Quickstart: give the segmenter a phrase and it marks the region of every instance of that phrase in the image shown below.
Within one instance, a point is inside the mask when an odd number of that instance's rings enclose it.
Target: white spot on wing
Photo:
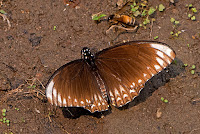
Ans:
[[[63,105],[67,105],[65,104],[67,103],[65,97],[63,100]]]
[[[162,58],[164,58],[164,54],[160,51],[155,52],[158,53],[156,54]]]
[[[95,93],[94,98],[96,102],[97,100],[97,95]]]
[[[143,81],[140,79],[139,78],[138,83],[141,83]]]
[[[54,98],[57,98],[57,92],[55,88],[53,88],[53,94]]]
[[[135,86],[135,83],[133,81],[132,85]]]
[[[77,99],[75,97],[74,102],[77,102]]]
[[[52,92],[54,84],[53,79],[48,85],[46,89],[46,94],[47,98],[51,100],[52,102]]]
[[[167,58],[167,63],[170,64],[172,62],[168,59]]]
[[[153,66],[157,69],[155,70],[160,70],[160,66],[159,65],[155,65]]]
[[[121,98],[119,97],[117,97],[117,101],[121,100]]]
[[[102,104],[98,103],[98,107],[99,106]]]
[[[89,101],[90,100],[86,99],[86,102],[89,103]]]
[[[55,88],[53,88],[53,92],[54,102],[57,107],[57,99],[56,101],[57,97],[57,92]]]
[[[99,95],[99,100],[102,101],[102,97],[100,96]]]
[[[115,95],[120,95],[117,89],[115,87]]]
[[[144,73],[143,72],[143,76],[146,77],[148,75]]]
[[[151,47],[152,47],[159,50],[163,52],[170,57],[172,57],[171,53],[172,51],[169,47],[165,45],[152,43],[151,45],[150,43]]]
[[[133,88],[132,90],[131,88],[130,93],[135,93],[136,92]]]
[[[79,103],[84,104],[84,102],[82,101]]]
[[[91,106],[91,108],[92,110],[95,106],[93,103]]]
[[[58,101],[61,105],[62,103],[61,96],[59,92],[58,94]]]
[[[68,95],[68,99],[71,99],[70,95],[69,97]]]
[[[130,85],[131,88],[133,88],[133,85]]]
[[[120,85],[120,90],[122,94],[123,90],[125,93],[125,89]]]
[[[126,94],[124,94],[123,97],[124,98],[128,97],[128,95]]]
[[[157,62],[162,66],[164,67],[164,61],[161,59],[157,57],[156,58]]]
[[[113,93],[110,91],[109,92],[111,97],[114,97]]]

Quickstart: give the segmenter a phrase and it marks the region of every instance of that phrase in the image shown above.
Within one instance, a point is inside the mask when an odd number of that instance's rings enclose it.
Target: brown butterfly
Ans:
[[[51,77],[47,85],[46,90],[46,95],[50,103],[62,107],[82,107],[88,110],[92,113],[98,111],[106,111],[109,107],[109,103],[117,107],[121,107],[126,104],[133,100],[140,92],[144,87],[145,83],[152,77],[156,74],[161,71],[169,65],[174,60],[175,56],[175,52],[169,47],[163,43],[151,41],[131,41],[114,46],[103,50],[93,55],[90,51],[90,49],[86,47],[82,49],[82,58],[68,63],[59,68]]]

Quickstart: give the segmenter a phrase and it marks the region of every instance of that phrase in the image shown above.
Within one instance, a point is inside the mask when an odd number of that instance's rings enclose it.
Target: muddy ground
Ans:
[[[88,133],[135,134],[151,134],[155,133],[170,134],[200,134],[200,31],[200,4],[199,0],[179,0],[175,5],[169,5],[168,0],[159,0],[149,1],[149,5],[153,6],[157,6],[162,3],[167,9],[163,12],[156,12],[155,17],[156,21],[153,23],[153,27],[147,25],[147,29],[139,28],[137,32],[120,34],[117,30],[106,36],[105,32],[109,27],[108,22],[103,22],[98,25],[92,21],[91,16],[95,13],[102,12],[108,15],[115,13],[117,0],[100,0],[102,1],[93,0],[85,1],[81,0],[77,8],[69,7],[65,7],[62,0],[37,0],[33,1],[29,0],[1,0],[1,9],[7,12],[7,16],[11,23],[11,27],[9,30],[7,23],[0,17],[0,110],[5,109],[7,110],[5,118],[10,120],[9,126],[0,121],[0,133],[21,133],[25,134],[32,133],[38,134],[45,133],[49,134],[60,133],[72,133],[81,134]],[[44,92],[46,90],[41,86],[40,81],[44,86],[53,72],[62,65],[72,60],[79,59],[82,47],[86,46],[98,51],[113,45],[119,42],[131,40],[151,40],[158,35],[157,41],[164,42],[171,46],[177,54],[176,61],[166,70],[152,79],[146,86],[139,97],[128,105],[121,109],[113,108],[108,112],[98,114],[90,114],[83,110],[71,109],[63,112],[61,108],[54,109],[39,92],[40,90]],[[176,38],[172,38],[169,32],[173,29],[170,20],[172,17],[179,21],[180,25],[177,29],[183,32]],[[192,4],[197,8],[196,21],[189,20],[187,16],[187,11],[186,4]],[[191,74],[191,65],[196,65],[195,73]],[[167,98],[168,103],[161,102],[161,97]],[[74,115],[74,119],[69,115],[69,111]],[[183,68],[182,64],[189,64]],[[37,86],[30,88],[30,84]],[[4,118],[1,112],[0,119]]]

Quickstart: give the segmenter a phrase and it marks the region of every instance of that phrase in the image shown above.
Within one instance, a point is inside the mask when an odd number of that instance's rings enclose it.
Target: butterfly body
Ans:
[[[110,103],[116,107],[120,107],[128,103],[138,96],[140,92],[143,88],[146,82],[153,76],[164,69],[172,62],[175,57],[174,51],[165,44],[163,43],[148,41],[133,41],[131,42],[123,43],[119,45],[105,49],[93,55],[87,47],[83,48],[81,52],[82,56],[82,59],[73,61],[63,66],[56,71],[52,76],[49,81],[47,85],[46,92],[47,97],[50,103],[62,107],[82,107],[88,110],[92,113],[96,111],[107,111]]]

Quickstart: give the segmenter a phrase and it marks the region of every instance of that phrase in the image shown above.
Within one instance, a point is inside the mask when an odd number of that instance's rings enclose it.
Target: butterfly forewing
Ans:
[[[153,76],[165,68],[170,64],[175,57],[175,52],[166,45],[162,43],[154,42],[138,42],[130,42],[104,50],[96,54],[96,64],[98,68],[99,72],[107,87],[107,90],[111,104],[118,107],[122,106],[131,101],[136,97],[144,86],[145,83]]]
[[[47,85],[46,92],[48,100],[53,104],[54,104],[61,107],[83,107],[91,112],[100,111],[104,111],[108,109],[108,105],[106,100],[102,98],[101,91],[100,93],[100,88],[97,82],[94,74],[92,73],[91,68],[87,63],[82,60],[78,60],[76,61],[75,61],[65,65],[56,71],[54,75],[52,77]]]

